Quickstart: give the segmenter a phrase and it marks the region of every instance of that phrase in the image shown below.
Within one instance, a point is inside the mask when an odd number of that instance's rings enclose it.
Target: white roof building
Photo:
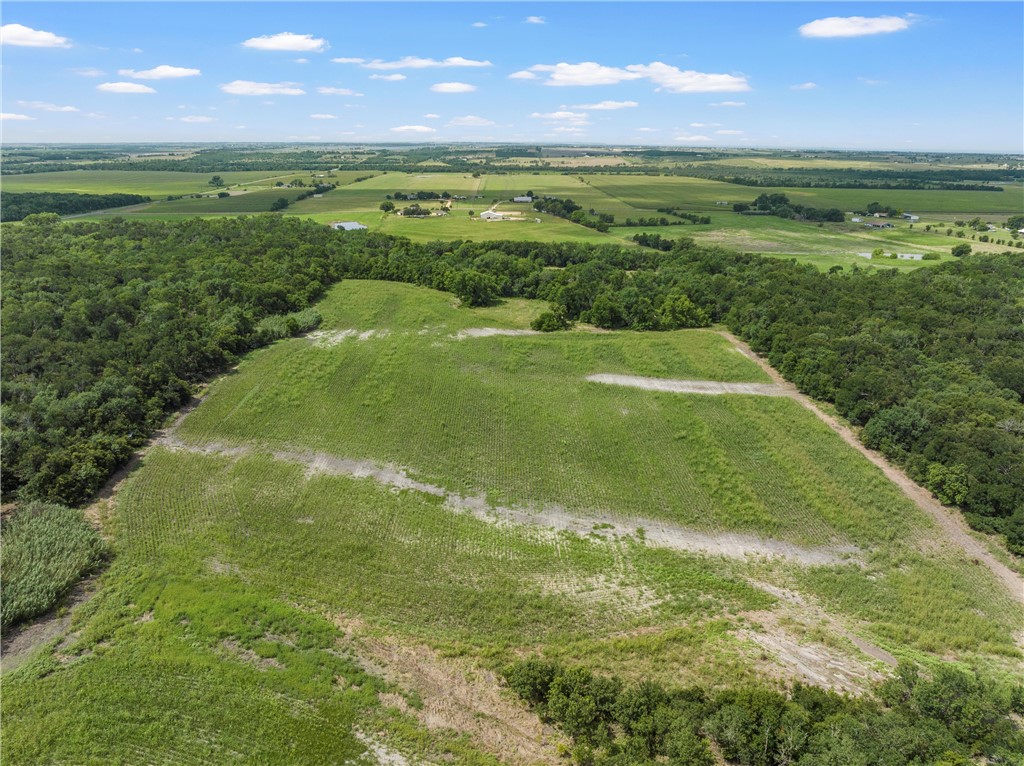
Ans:
[[[502,220],[505,218],[504,214],[492,210],[488,210],[480,213],[480,219],[485,220]]]
[[[533,197],[524,195],[522,196],[517,196],[513,198],[513,202],[524,202],[528,203],[533,201]]]
[[[365,230],[369,227],[360,223],[352,221],[345,221],[343,222],[332,222],[331,227],[336,230],[343,230],[347,231],[358,230]]]

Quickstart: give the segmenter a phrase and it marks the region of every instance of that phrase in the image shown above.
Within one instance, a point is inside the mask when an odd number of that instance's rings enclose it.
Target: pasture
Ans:
[[[335,286],[318,306],[324,321],[317,331],[256,351],[211,386],[205,400],[154,445],[121,491],[109,518],[118,557],[69,637],[3,678],[5,747],[12,762],[72,759],[89,748],[100,760],[187,763],[265,760],[291,740],[309,743],[292,763],[340,762],[364,752],[368,736],[436,762],[494,764],[495,744],[473,737],[473,720],[496,726],[522,713],[494,696],[492,673],[513,658],[536,653],[627,677],[712,685],[800,679],[856,690],[886,669],[875,657],[954,658],[1002,671],[1017,666],[1020,608],[982,567],[975,566],[885,477],[798,403],[786,397],[668,393],[588,382],[597,373],[741,383],[768,383],[767,375],[715,331],[522,334],[544,305],[515,299],[482,309],[461,309],[450,295],[403,284],[347,281]],[[493,705],[452,719],[465,736],[430,727],[439,678],[474,700],[495,698]],[[392,673],[411,655],[435,680]]]

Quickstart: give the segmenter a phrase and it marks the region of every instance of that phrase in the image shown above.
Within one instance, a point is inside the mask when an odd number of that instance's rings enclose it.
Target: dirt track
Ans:
[[[900,469],[892,465],[880,454],[864,446],[851,429],[836,418],[824,412],[808,397],[787,381],[772,367],[751,350],[749,346],[727,331],[719,331],[722,335],[735,345],[742,353],[760,366],[787,395],[812,412],[844,440],[876,466],[913,501],[936,522],[949,541],[961,549],[966,557],[988,568],[1006,587],[1018,601],[1024,602],[1024,579],[1000,561],[972,536],[959,511],[945,507],[932,496],[930,492],[916,483]]]
[[[586,381],[666,392],[703,394],[707,395],[738,394],[768,396],[787,396],[788,392],[777,385],[752,383],[730,383],[711,381],[666,379],[614,374],[595,374],[587,376]]]

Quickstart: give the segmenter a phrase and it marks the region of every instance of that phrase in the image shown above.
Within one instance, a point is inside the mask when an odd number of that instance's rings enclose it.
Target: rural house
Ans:
[[[367,226],[357,222],[351,221],[346,221],[342,222],[332,222],[331,227],[336,230],[343,230],[347,231],[358,230],[364,230],[368,228]]]
[[[481,220],[502,220],[505,218],[504,214],[492,210],[488,210],[483,212],[479,216]]]

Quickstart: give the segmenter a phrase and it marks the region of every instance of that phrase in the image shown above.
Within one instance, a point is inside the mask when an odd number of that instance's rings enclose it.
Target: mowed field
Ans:
[[[459,309],[450,295],[402,284],[348,281],[334,287],[318,307],[325,319],[318,331],[252,353],[149,451],[105,515],[119,555],[67,641],[4,678],[4,740],[10,763],[62,762],[88,751],[96,762],[195,763],[258,762],[292,736],[310,744],[293,763],[339,762],[365,750],[368,735],[404,752],[460,763],[487,763],[520,741],[490,742],[474,735],[474,726],[501,730],[523,712],[497,692],[494,672],[514,657],[539,654],[634,678],[714,685],[757,679],[802,680],[856,691],[884,674],[892,658],[958,659],[1007,673],[1018,667],[1021,608],[983,568],[973,564],[883,475],[798,403],[784,396],[680,394],[589,382],[595,373],[764,385],[767,376],[717,332],[521,334],[544,305],[519,299],[483,309]],[[426,730],[439,716],[466,736]],[[456,698],[473,700],[467,718],[460,716]],[[401,672],[410,656],[421,670]]]

